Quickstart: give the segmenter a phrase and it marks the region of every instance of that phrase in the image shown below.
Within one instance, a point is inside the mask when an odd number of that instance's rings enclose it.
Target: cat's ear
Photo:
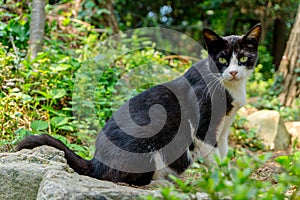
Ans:
[[[217,34],[213,31],[209,29],[205,28],[203,30],[203,36],[205,41],[207,45],[213,43],[217,41],[222,41],[223,39]]]
[[[261,24],[258,24],[256,25],[250,29],[251,30],[247,32],[249,33],[246,33],[243,37],[244,40],[254,40],[258,43],[260,39],[262,30],[262,28]]]
[[[205,28],[203,30],[203,37],[205,41],[207,48],[209,52],[214,49],[218,46],[220,47],[221,46],[225,45],[225,42],[223,38],[222,38],[217,34],[213,31],[209,29]]]

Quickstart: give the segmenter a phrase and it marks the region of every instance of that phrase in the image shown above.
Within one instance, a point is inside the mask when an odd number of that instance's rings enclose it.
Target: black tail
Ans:
[[[60,150],[64,151],[66,160],[68,164],[73,170],[79,174],[84,175],[90,176],[90,171],[92,171],[92,166],[91,162],[84,159],[78,156],[60,141],[46,134],[41,134],[43,135],[32,135],[28,136],[23,140],[16,146],[16,150],[18,151],[22,149],[32,149],[39,146],[46,145],[56,148]]]

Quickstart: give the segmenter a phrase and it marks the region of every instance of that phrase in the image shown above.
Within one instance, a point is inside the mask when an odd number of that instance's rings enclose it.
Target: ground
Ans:
[[[264,181],[266,180],[270,181],[275,184],[276,184],[276,180],[275,182],[274,177],[276,174],[280,174],[281,170],[279,163],[277,163],[274,159],[280,156],[285,155],[289,155],[291,152],[290,148],[286,150],[282,150],[274,151],[272,153],[272,157],[262,166],[256,170],[252,176],[254,178],[258,180]]]

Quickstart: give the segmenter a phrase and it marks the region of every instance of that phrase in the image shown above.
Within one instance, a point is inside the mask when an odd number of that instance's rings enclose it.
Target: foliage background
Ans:
[[[97,44],[113,34],[116,30],[123,31],[139,27],[156,26],[169,28],[186,34],[203,44],[202,35],[202,29],[207,26],[222,35],[241,34],[257,23],[262,23],[264,30],[259,52],[260,55],[256,69],[248,84],[248,97],[256,99],[254,103],[247,105],[248,108],[267,109],[279,110],[286,121],[300,119],[299,99],[296,108],[283,107],[278,98],[280,91],[280,78],[276,74],[294,19],[300,1],[294,0],[282,1],[278,0],[260,1],[247,0],[231,1],[226,0],[200,1],[181,0],[171,1],[157,1],[143,0],[139,1],[117,0],[112,2],[108,0],[49,0],[46,9],[47,16],[46,20],[45,41],[43,50],[35,59],[31,60],[26,57],[28,48],[31,1],[27,0],[0,0],[0,136],[0,151],[12,151],[15,144],[27,135],[32,134],[48,133],[61,140],[79,155],[88,159],[92,157],[94,149],[94,140],[97,133],[93,127],[98,125],[103,126],[112,114],[113,110],[110,102],[115,90],[115,85],[121,76],[130,70],[145,64],[170,65],[173,70],[181,73],[192,64],[193,60],[166,59],[166,52],[160,52],[154,47],[121,56],[114,63],[103,68],[97,89],[94,95],[98,121],[84,120],[79,120],[73,115],[76,110],[76,102],[72,97],[77,70],[89,64],[89,59],[97,54]],[[237,185],[243,185],[242,181],[248,179],[252,171],[251,166],[240,164],[242,168],[234,168],[236,176],[224,175],[229,169],[226,164],[219,162],[219,170],[208,172],[203,180],[213,180],[212,185],[192,181],[183,183],[176,179],[181,192],[189,194],[194,186],[189,184],[197,184],[209,192],[223,192],[228,195],[235,190],[240,191],[239,187],[224,187],[231,181],[241,181]],[[231,141],[253,151],[262,150],[264,145],[256,138],[255,130],[249,130],[245,128],[246,120],[238,115],[232,129]],[[298,170],[284,166],[286,170],[285,178],[292,182],[283,181],[284,188],[277,188],[276,194],[285,191],[289,184],[299,184],[294,178],[293,174],[300,175]],[[264,183],[255,183],[251,194],[246,198],[254,198],[253,194],[263,194]],[[297,155],[286,158],[287,162],[299,164]],[[175,189],[162,190],[167,198],[173,199],[171,194]],[[113,29],[109,21],[110,17],[115,17],[118,24]],[[232,152],[232,158],[239,154],[238,145]],[[248,189],[253,182],[246,182],[244,189]],[[131,92],[139,92],[150,86],[146,86]],[[113,10],[109,10],[105,5],[113,4]],[[113,96],[123,102],[126,98]],[[253,162],[248,157],[244,163]],[[197,170],[203,175],[202,168]],[[89,107],[87,102],[84,106]]]

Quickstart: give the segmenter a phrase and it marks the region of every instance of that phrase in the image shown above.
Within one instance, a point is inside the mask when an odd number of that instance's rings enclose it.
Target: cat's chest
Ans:
[[[229,112],[228,111],[224,117],[223,117],[222,121],[219,125],[217,133],[217,138],[228,137],[229,131],[232,124],[234,120],[236,114],[239,109],[246,104],[246,92],[244,88],[245,87],[240,86],[242,87],[238,87],[227,89],[226,87],[226,89],[232,98],[232,102],[231,103],[232,107]]]
[[[246,104],[246,88],[244,83],[239,83],[241,84],[231,85],[226,85],[225,83],[225,88],[231,96],[232,97],[232,101],[231,103],[233,107],[235,110],[240,108]]]

